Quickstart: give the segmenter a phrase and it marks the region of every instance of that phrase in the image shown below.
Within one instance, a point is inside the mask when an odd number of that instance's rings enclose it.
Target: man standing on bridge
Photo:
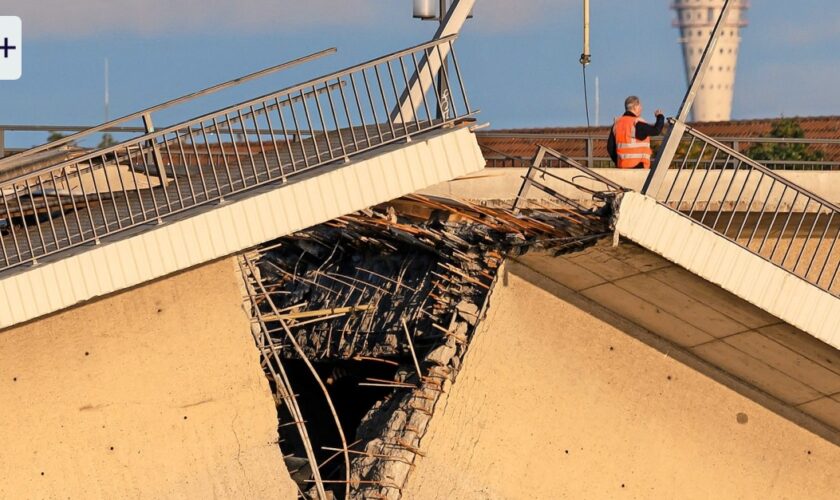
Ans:
[[[660,109],[655,110],[656,122],[653,126],[641,119],[642,105],[639,98],[635,96],[630,96],[625,99],[625,112],[623,116],[617,118],[609,136],[607,147],[610,156],[618,168],[644,168],[649,169],[651,165],[652,150],[650,144],[650,137],[660,135],[664,126],[664,115]]]

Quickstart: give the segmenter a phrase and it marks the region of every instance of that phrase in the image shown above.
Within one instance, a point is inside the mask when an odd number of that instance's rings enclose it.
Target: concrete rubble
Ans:
[[[517,212],[502,208],[490,208],[451,200],[413,195],[364,211],[346,216],[268,244],[245,258],[244,276],[251,285],[251,309],[261,333],[254,335],[264,354],[264,366],[277,391],[281,450],[299,463],[318,460],[320,480],[297,474],[301,495],[318,498],[320,486],[327,495],[343,498],[399,498],[418,456],[422,456],[422,439],[457,376],[505,258],[538,249],[560,253],[580,249],[610,235],[608,217],[590,210],[562,206]],[[315,374],[323,391],[307,391]],[[287,387],[277,381],[279,370],[289,375]],[[329,412],[320,401],[329,398]],[[299,368],[301,361],[309,366],[308,371]],[[296,414],[305,424],[296,423]]]

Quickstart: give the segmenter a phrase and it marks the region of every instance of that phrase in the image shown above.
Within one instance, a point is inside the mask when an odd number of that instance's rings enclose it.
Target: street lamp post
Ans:
[[[443,26],[449,10],[447,4],[448,0],[413,0],[413,17],[425,21],[437,21],[442,29]],[[449,95],[448,83],[444,75],[443,69],[438,76],[437,88],[439,96]],[[442,108],[439,105],[437,108],[437,118],[442,120],[443,116]],[[446,69],[447,59],[445,56],[441,62],[441,67]],[[473,17],[472,9],[467,17],[468,19]],[[436,10],[435,3],[439,3]]]
[[[438,8],[435,9],[436,0],[414,0],[413,5],[414,3],[413,17],[423,20],[439,21],[442,24],[445,17],[448,11],[447,4],[447,0],[437,0]],[[469,18],[473,18],[472,10],[467,17]]]

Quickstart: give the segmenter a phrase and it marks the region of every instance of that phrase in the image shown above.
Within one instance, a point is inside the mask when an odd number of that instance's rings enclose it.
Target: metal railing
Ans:
[[[564,154],[543,145],[539,145],[537,153],[523,178],[523,181],[511,207],[515,212],[520,210],[530,201],[528,197],[530,190],[534,188],[545,193],[558,202],[584,213],[592,210],[559,191],[563,187],[569,187],[592,196],[593,201],[606,202],[617,194],[626,191],[624,187],[590,169]],[[552,172],[545,164],[551,161],[559,161],[565,166],[578,171],[575,175],[570,178],[563,177]]]
[[[3,231],[0,235],[0,270],[5,270],[80,245],[99,242],[101,238],[152,222],[158,223],[175,214],[271,183],[283,183],[299,174],[336,161],[347,161],[355,155],[398,141],[411,141],[411,136],[449,125],[474,114],[470,107],[453,46],[455,35],[425,43],[174,125],[145,135],[10,179],[0,184],[0,218]],[[421,94],[407,92],[413,83],[420,80],[420,71],[424,80],[442,79],[447,90],[442,96],[434,85]],[[441,58],[441,50],[450,51],[439,71],[433,75],[428,59]],[[400,99],[412,99],[409,113]]]
[[[657,200],[729,240],[782,268],[835,295],[840,294],[838,275],[840,268],[840,207],[792,183],[766,167],[718,141],[690,127],[686,127],[681,146],[685,152],[682,157],[674,160],[656,196]]]
[[[564,152],[569,157],[591,168],[616,168],[607,154],[608,135],[532,133],[496,132],[486,131],[477,133],[487,161],[487,166],[491,168],[506,167],[529,167],[533,156],[522,156],[510,155],[481,142],[481,139],[502,139],[535,141],[533,147],[534,155],[539,148],[536,142],[551,142],[554,149]],[[799,144],[804,145],[810,150],[818,151],[826,147],[840,151],[840,139],[814,138],[734,137],[714,137],[717,141],[727,145],[738,152],[745,153],[750,146],[775,144],[788,145]],[[773,170],[804,170],[825,171],[840,170],[840,161],[827,159],[814,161],[794,160],[767,160],[762,162],[764,166]],[[562,165],[560,160],[548,158],[545,167],[555,167]],[[654,150],[658,149],[664,137],[651,137]]]
[[[9,124],[2,124],[0,127],[0,159],[16,154],[28,151],[33,148],[17,147],[9,147],[7,144],[9,133],[19,133],[28,134],[41,132],[48,133],[60,133],[69,132],[73,133],[86,131],[92,128],[91,126],[71,125],[31,125]],[[115,126],[103,128],[100,132],[111,134],[146,133],[145,127],[135,126]]]
[[[5,131],[26,132],[38,131],[57,132],[73,132],[69,135],[59,137],[55,140],[30,148],[18,152],[14,161],[20,162],[23,158],[36,155],[63,146],[70,146],[100,133],[149,133],[154,131],[153,117],[155,113],[213,94],[226,89],[238,86],[246,82],[258,79],[325,56],[336,53],[336,48],[329,48],[289,61],[262,69],[258,71],[190,93],[92,127],[62,126],[49,128],[43,125],[29,126],[0,126],[0,170],[10,161],[6,159],[5,136]],[[124,125],[137,120],[142,120],[142,127]]]

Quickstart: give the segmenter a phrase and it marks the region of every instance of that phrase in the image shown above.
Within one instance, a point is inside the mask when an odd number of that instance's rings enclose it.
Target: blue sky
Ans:
[[[116,116],[326,47],[337,46],[339,53],[317,62],[199,102],[159,118],[164,123],[274,89],[427,40],[434,32],[435,24],[411,19],[411,0],[249,0],[229,1],[207,0],[37,0],[7,0],[0,9],[0,15],[18,15],[23,18],[25,51],[23,77],[19,82],[0,81],[0,123],[35,124],[42,123],[91,124],[103,121],[103,59],[110,58],[111,116]],[[577,61],[581,51],[581,0],[477,0],[476,16],[468,24],[456,46],[472,102],[483,111],[480,117],[495,128],[585,124],[580,66]],[[840,98],[836,89],[840,76],[840,4],[835,0],[755,0],[747,15],[751,25],[744,31],[735,93],[734,118],[840,114]],[[597,75],[601,83],[601,123],[607,122],[621,110],[623,98],[630,93],[642,96],[648,112],[659,106],[674,115],[685,87],[677,30],[670,25],[674,15],[667,0],[592,0],[592,64],[588,69],[591,85]]]

